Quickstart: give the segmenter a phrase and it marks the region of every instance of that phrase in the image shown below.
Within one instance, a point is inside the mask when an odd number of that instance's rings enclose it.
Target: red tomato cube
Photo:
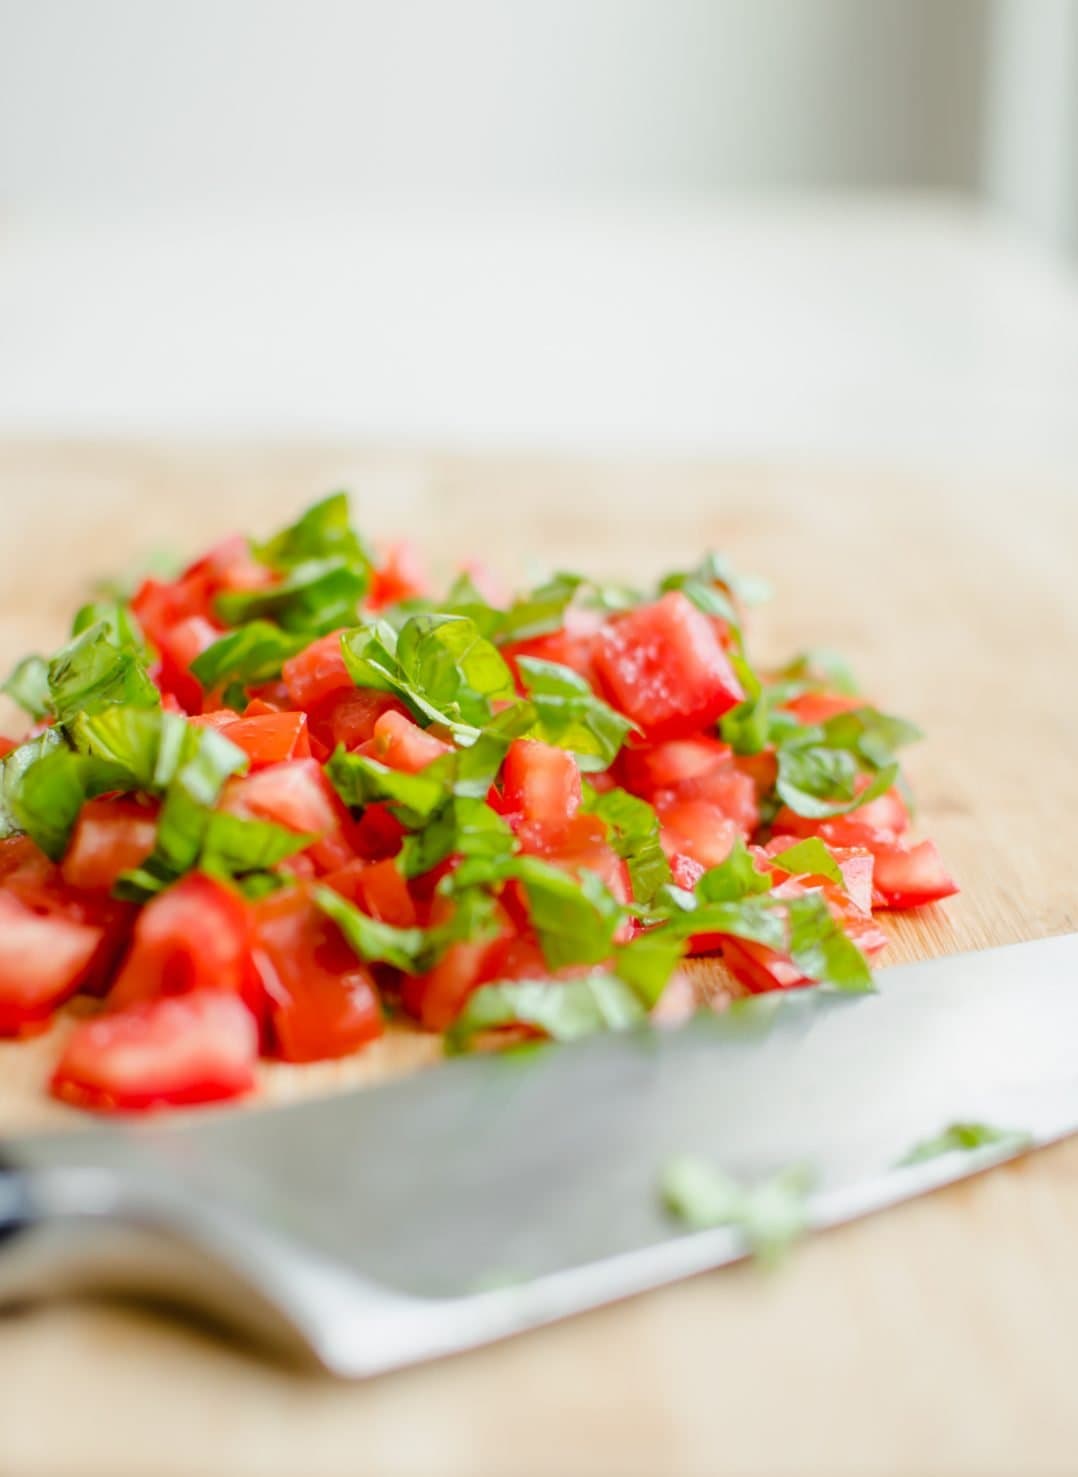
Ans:
[[[637,608],[602,628],[596,641],[595,660],[600,678],[611,701],[651,739],[684,737],[708,728],[745,697],[712,622],[679,591],[670,591],[654,604]]]

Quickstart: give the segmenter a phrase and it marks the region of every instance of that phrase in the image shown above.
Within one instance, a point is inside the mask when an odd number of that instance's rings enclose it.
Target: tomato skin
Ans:
[[[370,611],[375,612],[402,601],[421,597],[428,592],[428,584],[422,560],[415,545],[408,541],[400,541],[388,547],[382,560],[373,571],[371,586],[365,602]]]
[[[740,939],[724,938],[720,946],[723,961],[737,980],[753,994],[801,987],[812,983],[787,956],[754,941]]]
[[[9,890],[0,890],[0,1036],[23,1035],[42,1029],[55,1008],[78,989],[104,940],[104,929],[54,913],[39,913]]]
[[[701,864],[705,869],[718,865],[725,860],[740,834],[739,825],[712,802],[703,800],[682,800],[660,796],[656,806],[662,825],[660,839],[667,856],[684,855]]]
[[[821,820],[800,816],[787,807],[781,808],[774,820],[774,830],[800,837],[818,836],[830,846],[866,848],[874,852],[881,845],[893,845],[908,830],[910,823],[909,813],[898,791],[893,788],[868,803],[839,816]]]
[[[935,843],[929,839],[911,847],[901,845],[876,847],[873,878],[876,906],[897,910],[924,905],[956,894],[960,888],[944,867]]]
[[[679,591],[670,591],[654,604],[640,607],[605,625],[596,638],[595,663],[608,698],[652,740],[691,736],[714,725],[720,716],[745,698],[712,622]]]
[[[517,678],[518,686],[523,692],[524,687],[517,661],[522,656],[543,660],[567,667],[586,679],[593,689],[598,690],[600,684],[595,662],[596,636],[602,624],[599,614],[583,611],[570,611],[565,625],[557,630],[543,635],[507,644],[501,652]]]
[[[232,814],[269,820],[294,831],[314,835],[316,839],[306,852],[321,870],[330,871],[346,864],[355,854],[347,834],[351,827],[350,818],[318,762],[311,757],[268,765],[249,775],[230,780],[226,785],[220,808]]]
[[[84,804],[61,866],[62,879],[69,887],[89,891],[110,891],[120,873],[140,865],[155,847],[158,811],[129,798],[93,799]]]
[[[671,790],[681,791],[687,783],[703,778],[717,768],[732,763],[733,752],[730,746],[715,738],[701,735],[693,738],[669,740],[661,743],[628,745],[618,759],[628,789],[645,798],[650,798],[660,791]]]
[[[407,717],[404,706],[390,694],[368,689],[350,687],[336,690],[327,697],[312,705],[309,711],[309,725],[312,738],[324,746],[328,754],[341,744],[351,752],[373,739],[376,722],[384,713],[394,712]]]
[[[200,683],[189,669],[198,656],[219,638],[222,629],[200,615],[191,615],[162,630],[155,641],[159,655],[157,681],[162,690],[173,695],[188,714],[200,713],[204,703],[204,693]]]
[[[144,1111],[167,1106],[190,1105],[233,1098],[252,1090],[258,1043],[256,1024],[236,996],[207,989],[180,996],[151,1000],[117,1013],[81,1022],[70,1035],[51,1080],[52,1095],[77,1106],[100,1111]]]
[[[345,664],[341,642],[342,628],[317,639],[301,651],[284,662],[282,668],[282,680],[293,707],[306,711],[335,692],[355,687]]]
[[[109,1007],[117,1011],[148,999],[206,989],[237,994],[257,1018],[262,1014],[261,994],[252,963],[249,906],[236,891],[196,871],[179,880],[145,905],[135,923],[131,945],[108,996]]]
[[[801,723],[811,726],[825,723],[831,718],[843,713],[854,711],[865,706],[864,697],[835,693],[813,691],[805,693],[784,704],[785,710],[793,714]]]
[[[502,779],[502,808],[507,815],[514,816],[536,832],[547,845],[554,846],[565,835],[582,802],[582,777],[575,759],[569,751],[533,739],[517,739],[510,745],[504,764]]]
[[[446,1030],[458,1016],[470,994],[482,984],[496,977],[492,969],[499,957],[499,945],[524,930],[513,923],[503,906],[498,906],[490,935],[482,938],[461,940],[451,943],[431,970],[419,976],[404,975],[401,982],[401,1002],[405,1010],[429,1030],[440,1032]],[[437,897],[431,917],[432,924],[444,921],[451,907]]]
[[[418,923],[417,908],[406,881],[391,858],[371,862],[357,859],[341,869],[328,875],[323,879],[326,885],[339,893],[374,918],[398,927],[412,927]]]
[[[391,709],[382,713],[375,722],[371,742],[371,755],[390,768],[407,773],[417,773],[439,758],[452,751],[451,746],[421,728],[408,717],[397,711]]]
[[[252,770],[262,769],[270,765],[298,758],[310,758],[310,748],[306,714],[302,712],[272,712],[235,716],[221,726],[221,732],[248,755]]]
[[[338,1057],[352,1052],[381,1034],[384,1025],[371,971],[356,958],[338,930],[301,887],[276,891],[252,906],[256,962],[268,1006],[271,1052],[286,1061],[299,1062]]]

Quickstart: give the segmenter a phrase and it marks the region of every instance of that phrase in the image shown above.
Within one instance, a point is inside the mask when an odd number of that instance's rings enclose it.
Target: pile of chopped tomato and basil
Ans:
[[[772,673],[752,666],[742,625],[750,590],[716,556],[647,590],[605,587],[563,572],[520,594],[502,597],[481,568],[463,572],[435,599],[406,545],[375,556],[352,526],[346,496],[333,495],[265,542],[229,539],[173,578],[146,578],[128,599],[115,592],[80,609],[62,650],[22,661],[5,685],[33,722],[23,741],[3,740],[0,788],[0,1035],[36,1033],[72,995],[98,997],[79,1010],[51,1080],[54,1094],[85,1107],[127,1109],[227,1098],[251,1089],[258,1056],[300,1063],[360,1051],[398,1017],[443,1035],[450,1050],[537,1036],[565,1040],[646,1020],[687,954],[717,955],[742,991],[872,988],[868,961],[886,942],[873,910],[919,906],[956,891],[931,841],[914,842],[895,753],[917,730],[868,704],[833,658],[811,653]]]

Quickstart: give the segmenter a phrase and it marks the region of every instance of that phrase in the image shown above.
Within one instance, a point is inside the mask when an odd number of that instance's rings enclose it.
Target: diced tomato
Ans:
[[[310,746],[307,728],[307,715],[302,712],[272,712],[235,718],[221,726],[221,730],[228,739],[246,752],[251,762],[252,770],[293,759],[310,757]]]
[[[579,810],[582,797],[582,779],[576,760],[569,751],[532,739],[517,739],[510,745],[503,768],[502,789],[502,805],[506,814],[518,816],[527,825],[538,830],[543,842],[549,846],[556,845],[565,834],[569,823]]]
[[[355,686],[345,664],[341,643],[341,629],[316,640],[299,653],[285,661],[282,668],[282,678],[293,707],[308,711],[332,693]]]
[[[357,860],[324,878],[325,884],[353,902],[372,917],[399,927],[412,927],[418,922],[416,907],[407,882],[390,858],[374,862]]]
[[[27,835],[13,835],[0,840],[0,880],[7,886],[44,887],[56,874],[57,868]]]
[[[803,837],[817,835],[830,845],[844,847],[865,847],[875,852],[877,846],[894,844],[908,829],[910,822],[908,811],[898,791],[894,787],[877,798],[845,814],[822,820],[800,816],[785,806],[775,816],[775,830]]]
[[[822,692],[807,692],[791,700],[783,706],[805,725],[814,725],[823,724],[833,717],[866,706],[864,697]]]
[[[708,868],[718,865],[725,860],[740,833],[738,825],[713,803],[701,800],[666,800],[660,796],[657,808],[662,824],[661,841],[668,856],[684,854]]]
[[[309,720],[311,735],[331,753],[339,744],[353,751],[373,738],[376,721],[385,713],[394,712],[402,716],[407,716],[403,705],[390,694],[374,690],[350,687],[337,690],[310,707]]]
[[[405,832],[403,825],[384,804],[374,803],[365,808],[360,819],[354,823],[351,833],[351,843],[357,856],[369,862],[373,862],[394,856],[399,851]]]
[[[946,870],[934,841],[926,840],[911,847],[899,845],[876,848],[873,880],[878,906],[894,909],[909,908],[940,900],[958,892],[958,886]]]
[[[252,774],[229,781],[225,789],[220,808],[230,813],[269,820],[294,831],[313,834],[317,839],[309,853],[322,870],[332,870],[348,862],[354,853],[345,833],[349,825],[347,813],[317,761],[313,759],[298,759],[265,767]]]
[[[44,1026],[51,1012],[80,986],[104,937],[104,929],[69,919],[58,913],[39,914],[8,890],[0,891],[0,1036],[30,1034]]]
[[[109,891],[122,871],[139,866],[154,848],[157,825],[156,809],[129,798],[94,799],[84,804],[61,867],[62,878],[71,887],[92,891]]]
[[[871,914],[875,859],[867,849],[854,847],[832,847],[831,851],[842,873],[845,888],[854,904],[865,914]]]
[[[383,713],[376,720],[371,741],[371,754],[390,768],[407,773],[417,773],[436,760],[451,751],[451,746],[421,728],[409,718],[397,711],[390,710]]]
[[[775,990],[796,988],[812,983],[788,956],[754,941],[740,939],[724,938],[721,945],[722,958],[737,980],[753,993],[764,993]]]
[[[0,757],[2,757],[18,747],[19,741],[5,736],[0,736]]]
[[[425,974],[417,976],[404,975],[401,982],[401,1002],[405,1010],[429,1030],[444,1031],[456,1019],[469,995],[483,983],[495,978],[490,965],[497,962],[500,942],[520,932],[503,909],[499,909],[494,929],[483,938],[463,940],[450,944],[435,966]],[[444,899],[436,899],[431,923],[445,922],[449,908]]]
[[[732,762],[735,768],[749,777],[752,781],[758,801],[771,792],[774,788],[777,777],[777,760],[773,750],[764,750],[754,755],[734,755]]]
[[[666,849],[666,853],[670,866],[674,884],[687,891],[693,891],[700,878],[707,869],[704,865],[685,854]]]
[[[392,545],[387,549],[381,562],[374,570],[370,589],[366,598],[367,606],[372,612],[405,600],[421,597],[427,592],[427,581],[421,558],[415,546],[406,540]]]
[[[130,948],[108,997],[110,1006],[117,1010],[160,995],[184,994],[201,989],[213,989],[241,995],[257,1018],[261,1012],[260,994],[252,963],[249,907],[240,895],[228,887],[198,872],[189,874],[151,900],[138,915]]]
[[[577,875],[584,869],[595,873],[620,903],[627,904],[632,901],[632,891],[629,871],[627,865],[610,844],[604,823],[596,816],[589,814],[577,814],[568,823],[550,855],[560,866]]]
[[[653,604],[635,609],[603,627],[596,641],[595,660],[602,684],[611,700],[653,740],[688,736],[714,724],[720,716],[745,698],[712,622],[679,591],[671,591]]]
[[[508,644],[503,649],[503,655],[518,677],[517,658],[524,656],[547,661],[570,668],[586,679],[593,688],[599,688],[599,679],[594,659],[596,640],[602,621],[598,613],[586,611],[569,611],[565,625],[554,632]]]
[[[733,752],[730,746],[716,738],[701,736],[695,738],[674,740],[653,744],[631,744],[623,750],[619,760],[627,787],[636,794],[649,798],[662,790],[680,790],[688,782],[703,778],[717,768],[731,764]]]
[[[191,615],[161,631],[155,641],[159,654],[158,685],[175,697],[188,713],[198,713],[203,705],[204,696],[202,686],[189,670],[197,657],[220,637],[220,628],[201,615]]]
[[[270,1039],[274,1053],[289,1061],[306,1061],[346,1055],[381,1034],[383,1028],[380,1008],[371,973],[355,956],[336,927],[300,887],[275,892],[253,905],[256,960],[268,1004]]]
[[[151,1000],[123,1011],[80,1023],[69,1037],[50,1084],[54,1095],[77,1106],[104,1111],[138,1111],[171,1105],[189,1105],[235,1097],[252,1090],[258,1043],[256,1024],[238,997],[206,988],[179,997]]]

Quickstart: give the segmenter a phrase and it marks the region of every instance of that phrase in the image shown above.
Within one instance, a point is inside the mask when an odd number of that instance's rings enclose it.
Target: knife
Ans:
[[[809,990],[742,1001],[722,1015],[701,1014],[679,1029],[646,1029],[496,1055],[461,1058],[406,1080],[296,1105],[134,1121],[9,1141],[0,1149],[0,1305],[85,1289],[132,1293],[190,1305],[290,1355],[311,1356],[338,1376],[363,1377],[481,1344],[739,1259],[746,1246],[732,1227],[689,1233],[669,1219],[657,1191],[664,1167],[675,1154],[704,1154],[729,1175],[750,1184],[797,1164],[815,1172],[806,1216],[814,1229],[835,1225],[965,1177],[1018,1152],[1014,1141],[903,1166],[910,1148],[957,1121],[980,1120],[1023,1134],[1022,1148],[1040,1146],[1078,1130],[1078,933],[1059,938],[885,970],[875,995],[854,997]]]

